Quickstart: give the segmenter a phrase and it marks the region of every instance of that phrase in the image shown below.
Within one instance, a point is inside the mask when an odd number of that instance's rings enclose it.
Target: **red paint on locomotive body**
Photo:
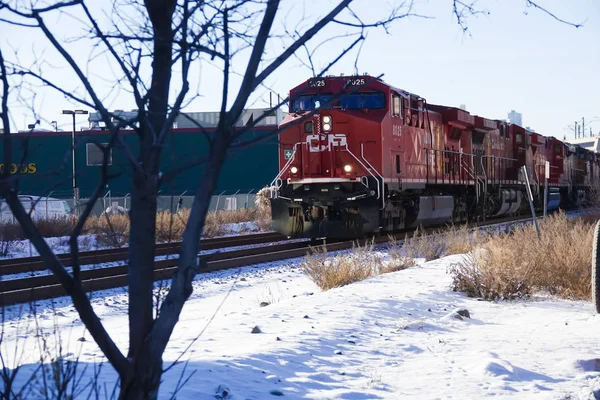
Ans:
[[[483,218],[525,212],[529,209],[525,194],[522,166],[526,167],[537,209],[542,206],[547,162],[549,166],[550,209],[558,208],[559,204],[582,203],[589,186],[600,181],[600,157],[578,146],[567,145],[555,138],[545,136],[508,122],[484,118],[455,107],[428,104],[424,98],[389,85],[379,79],[368,76],[311,78],[290,91],[290,112],[281,125],[279,157],[280,167],[272,202],[274,227],[278,231],[293,236],[343,236],[429,224],[463,221],[470,218]]]

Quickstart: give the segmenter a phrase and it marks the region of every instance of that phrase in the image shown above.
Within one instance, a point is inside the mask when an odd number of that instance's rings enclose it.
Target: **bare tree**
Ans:
[[[205,218],[223,164],[231,147],[248,145],[251,140],[234,145],[250,127],[240,127],[236,124],[253,93],[266,84],[268,78],[293,57],[298,57],[311,68],[312,75],[320,76],[346,55],[356,57],[369,29],[388,29],[393,22],[414,15],[412,1],[399,2],[373,21],[364,21],[353,9],[353,0],[340,0],[328,10],[318,6],[311,22],[307,11],[291,30],[279,16],[284,6],[280,0],[114,0],[112,10],[94,11],[85,0],[64,0],[47,5],[43,2],[0,1],[0,22],[42,32],[54,51],[58,52],[78,83],[75,89],[62,86],[54,81],[40,64],[26,66],[6,59],[6,53],[0,53],[2,91],[1,116],[4,129],[4,163],[12,163],[9,109],[10,82],[12,77],[54,89],[74,103],[98,110],[110,136],[109,143],[100,147],[104,155],[102,176],[70,236],[73,270],[70,274],[45,242],[20,202],[15,189],[16,178],[5,168],[0,180],[0,192],[48,268],[56,275],[71,298],[86,327],[120,377],[120,399],[157,399],[163,365],[162,356],[185,302],[192,293],[192,279],[203,267],[197,256]],[[132,177],[131,224],[129,243],[129,349],[127,355],[122,353],[100,321],[82,287],[78,259],[78,237],[108,179],[108,159],[113,148],[120,148],[128,159]],[[178,261],[178,268],[158,314],[153,316],[154,261],[153,250],[155,244],[157,201],[159,188],[186,167],[204,162],[204,171],[198,182]],[[198,65],[216,65],[223,73],[219,120],[215,133],[208,133],[198,124],[210,146],[209,156],[169,171],[160,171],[164,147],[174,122],[183,107],[201,93],[190,87],[190,75]],[[68,49],[69,41],[57,35],[50,20],[58,16],[73,18],[84,26],[86,33],[80,40],[92,41],[95,54],[107,57],[118,72],[108,95],[89,76],[90,63],[84,67]],[[115,91],[132,97],[138,110],[136,118],[126,119],[108,111],[109,98]],[[338,52],[320,60],[314,58],[314,50],[332,38],[339,40]],[[473,4],[454,1],[454,12],[462,28],[466,13],[477,14]],[[128,149],[119,133],[123,128],[134,129],[140,142],[138,149]],[[326,28],[334,25],[343,27],[344,35],[335,38]],[[244,65],[243,70],[233,69],[233,60]],[[239,79],[239,86],[233,90],[232,78]],[[266,114],[254,120],[254,125],[264,118]]]

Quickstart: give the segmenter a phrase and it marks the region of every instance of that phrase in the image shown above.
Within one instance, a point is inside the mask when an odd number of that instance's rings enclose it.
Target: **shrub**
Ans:
[[[206,218],[203,230],[203,235],[209,238],[224,235],[225,231],[222,225],[218,222],[216,218],[211,218],[209,213]]]
[[[491,300],[496,299],[508,299],[520,297],[536,291],[542,291],[565,298],[590,299],[591,278],[590,259],[594,226],[579,219],[570,220],[563,212],[547,217],[546,221],[539,221],[541,236],[539,240],[533,225],[517,227],[512,233],[495,236],[476,251],[450,270],[453,276],[453,289],[463,291],[469,295]]]
[[[156,242],[170,242],[182,240],[186,224],[189,217],[189,210],[182,210],[177,213],[172,213],[168,211],[161,211],[157,213],[156,222]]]
[[[89,217],[84,226],[85,233],[91,234],[95,234],[97,240],[101,245],[109,247],[121,247],[128,243],[129,232],[130,224],[128,215],[114,214],[112,215],[104,214],[102,215]]]
[[[508,257],[500,248],[492,246],[493,251],[488,247],[465,255],[462,261],[450,268],[453,279],[452,286],[453,290],[465,292],[469,297],[480,297],[486,300],[511,300],[529,295],[532,290],[530,283],[530,269],[520,270],[521,265],[510,263],[505,264]],[[506,267],[497,267],[501,265],[506,265]]]
[[[356,242],[349,254],[338,255],[330,258],[325,245],[312,249],[312,254],[308,254],[301,262],[301,266],[304,271],[321,289],[325,290],[346,285],[360,281],[375,275],[400,271],[415,265],[414,260],[404,254],[394,237],[390,237],[391,244],[389,251],[390,260],[385,260],[383,256],[374,251],[374,241],[369,242],[362,246]]]
[[[346,285],[363,280],[379,272],[383,265],[381,257],[373,252],[373,243],[362,246],[355,244],[349,254],[335,256],[330,258],[325,245],[312,249],[312,254],[308,254],[302,261],[301,266],[304,271],[321,289],[325,290]]]

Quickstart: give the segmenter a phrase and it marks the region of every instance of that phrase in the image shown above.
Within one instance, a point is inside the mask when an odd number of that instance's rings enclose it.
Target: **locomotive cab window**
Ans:
[[[354,93],[343,96],[339,101],[339,105],[334,105],[335,109],[338,107],[344,109],[378,109],[385,108],[386,104],[385,98],[385,94],[381,92],[357,92],[359,93]]]
[[[86,162],[87,166],[103,166],[103,159],[104,155],[102,150],[97,144],[93,143],[86,143]],[[108,166],[112,165],[112,148],[109,153],[108,162]],[[100,145],[106,146],[109,144],[107,143],[103,143]]]
[[[561,155],[561,147],[560,145],[556,145],[555,148],[555,154],[557,155]]]
[[[395,117],[401,117],[401,101],[400,96],[393,94],[392,97],[392,106],[393,104],[392,111],[392,116]]]
[[[330,109],[333,95],[329,94],[324,94],[320,95],[305,95],[299,96],[292,101],[292,112],[301,111],[308,111],[313,110],[317,108],[324,109]]]
[[[521,144],[523,141],[523,137],[521,133],[518,133],[516,136],[516,142],[517,144]]]

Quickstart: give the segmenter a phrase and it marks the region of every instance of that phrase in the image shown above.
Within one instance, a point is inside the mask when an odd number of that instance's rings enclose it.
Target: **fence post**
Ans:
[[[544,221],[545,221],[547,213],[548,194],[549,190],[548,185],[550,166],[550,165],[549,161],[546,161],[545,166],[545,179],[544,200]]]
[[[250,192],[247,193],[246,200],[245,208],[247,209],[248,208],[249,200],[249,196],[253,191],[255,189],[251,189]]]
[[[127,202],[128,196],[129,198],[130,193],[127,193],[124,198],[124,207],[126,211],[128,211]]]
[[[178,201],[177,204],[176,213],[180,213],[179,212],[183,202],[183,197],[187,192],[187,190],[185,191],[179,195]]]
[[[226,192],[224,191],[222,192],[221,193],[221,194],[217,196],[217,202],[215,208],[215,212],[219,211],[218,210],[218,208],[220,200],[221,195],[222,195]]]
[[[528,194],[528,198],[530,205],[533,221],[537,232],[538,238],[538,239],[542,239],[541,238],[540,232],[536,217],[533,201],[533,197],[527,172],[526,166],[522,166],[522,172],[525,179],[526,189]]]

